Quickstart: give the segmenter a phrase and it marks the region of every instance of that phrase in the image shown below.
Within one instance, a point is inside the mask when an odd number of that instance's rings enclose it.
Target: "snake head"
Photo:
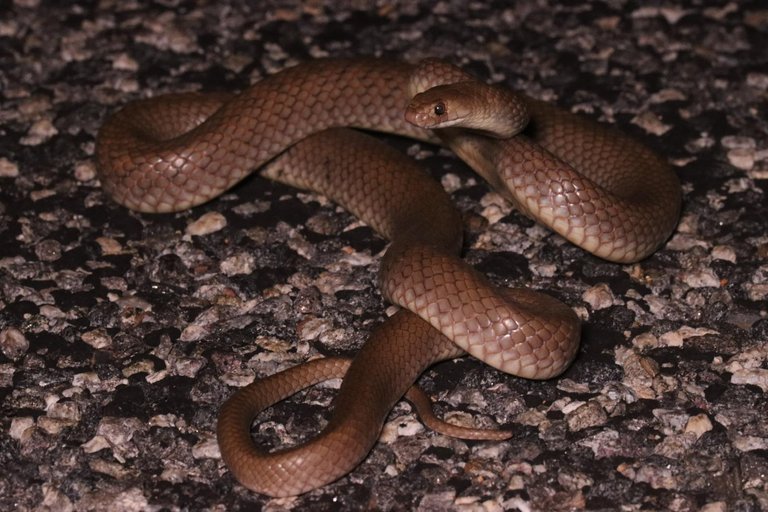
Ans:
[[[466,120],[472,116],[472,99],[464,93],[463,89],[457,84],[436,86],[414,96],[406,108],[405,115],[405,120],[416,126],[427,129],[439,129],[454,126],[465,126]]]
[[[440,129],[452,127],[464,128],[496,138],[509,138],[520,132],[526,125],[529,118],[527,110],[519,95],[507,89],[474,81],[467,81],[436,86],[414,96],[406,108],[405,115],[406,121],[416,126],[427,129]]]

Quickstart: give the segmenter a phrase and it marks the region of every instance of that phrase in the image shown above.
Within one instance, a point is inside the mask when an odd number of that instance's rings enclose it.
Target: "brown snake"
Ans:
[[[652,253],[669,235],[676,224],[680,206],[680,185],[668,164],[640,144],[601,125],[505,89],[478,83],[453,66],[430,60],[418,66],[369,58],[313,61],[270,76],[236,96],[191,94],[169,95],[130,104],[107,120],[97,137],[97,163],[103,188],[121,205],[144,212],[178,211],[210,200],[268,161],[266,176],[330,196],[392,242],[381,264],[380,283],[384,297],[405,308],[377,329],[350,366],[339,358],[314,361],[249,385],[229,399],[219,414],[218,437],[222,457],[240,482],[252,490],[275,496],[295,495],[329,483],[347,473],[364,458],[377,439],[388,412],[429,364],[467,352],[506,372],[529,378],[549,378],[562,372],[575,356],[581,328],[571,309],[547,295],[523,289],[499,290],[456,257],[461,247],[461,222],[441,188],[414,169],[410,160],[355,132],[326,129],[345,126],[383,131],[435,142],[437,136],[519,209],[594,254],[613,261],[632,262]],[[251,423],[260,410],[315,382],[345,375],[329,425],[317,438],[302,446],[267,454],[256,449],[250,436]],[[486,101],[508,111],[512,121],[488,124]],[[456,430],[450,434],[492,439],[493,433]],[[530,117],[524,133],[511,137]]]

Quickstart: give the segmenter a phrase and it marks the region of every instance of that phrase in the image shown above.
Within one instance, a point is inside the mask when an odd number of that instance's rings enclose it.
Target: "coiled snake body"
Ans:
[[[238,95],[173,94],[130,104],[107,120],[97,138],[97,162],[103,189],[121,205],[144,212],[178,211],[212,199],[267,162],[265,176],[324,194],[347,208],[392,242],[381,264],[380,281],[383,296],[404,308],[377,329],[353,362],[334,358],[314,361],[242,388],[221,408],[217,434],[223,459],[241,483],[252,490],[275,496],[299,494],[328,483],[354,469],[374,444],[389,411],[431,363],[467,352],[504,371],[528,378],[549,378],[562,372],[574,358],[579,342],[580,323],[569,307],[546,295],[525,289],[499,290],[458,258],[462,233],[460,217],[441,188],[418,171],[410,160],[359,133],[332,128],[353,127],[388,132],[447,145],[523,212],[596,255],[619,263],[638,260],[656,250],[676,225],[680,204],[679,183],[668,165],[648,149],[608,128],[502,88],[480,84],[454,66],[432,60],[414,65],[370,59],[312,61],[270,76]],[[258,451],[250,437],[251,421],[260,410],[317,381],[344,376],[330,424],[318,437],[305,445],[269,454]],[[494,434],[444,426],[453,435],[493,438]]]

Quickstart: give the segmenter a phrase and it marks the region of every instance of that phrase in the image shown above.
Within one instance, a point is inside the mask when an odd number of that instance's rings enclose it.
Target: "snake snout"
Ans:
[[[438,124],[438,122],[422,109],[418,108],[412,108],[410,104],[405,112],[404,117],[407,122],[415,126],[423,128],[432,128]]]

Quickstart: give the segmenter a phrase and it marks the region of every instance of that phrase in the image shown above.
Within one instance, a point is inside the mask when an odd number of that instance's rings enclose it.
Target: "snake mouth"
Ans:
[[[429,111],[420,110],[408,108],[405,113],[405,120],[411,124],[426,129],[441,129],[458,125],[464,120],[460,117],[448,118],[438,116]]]

